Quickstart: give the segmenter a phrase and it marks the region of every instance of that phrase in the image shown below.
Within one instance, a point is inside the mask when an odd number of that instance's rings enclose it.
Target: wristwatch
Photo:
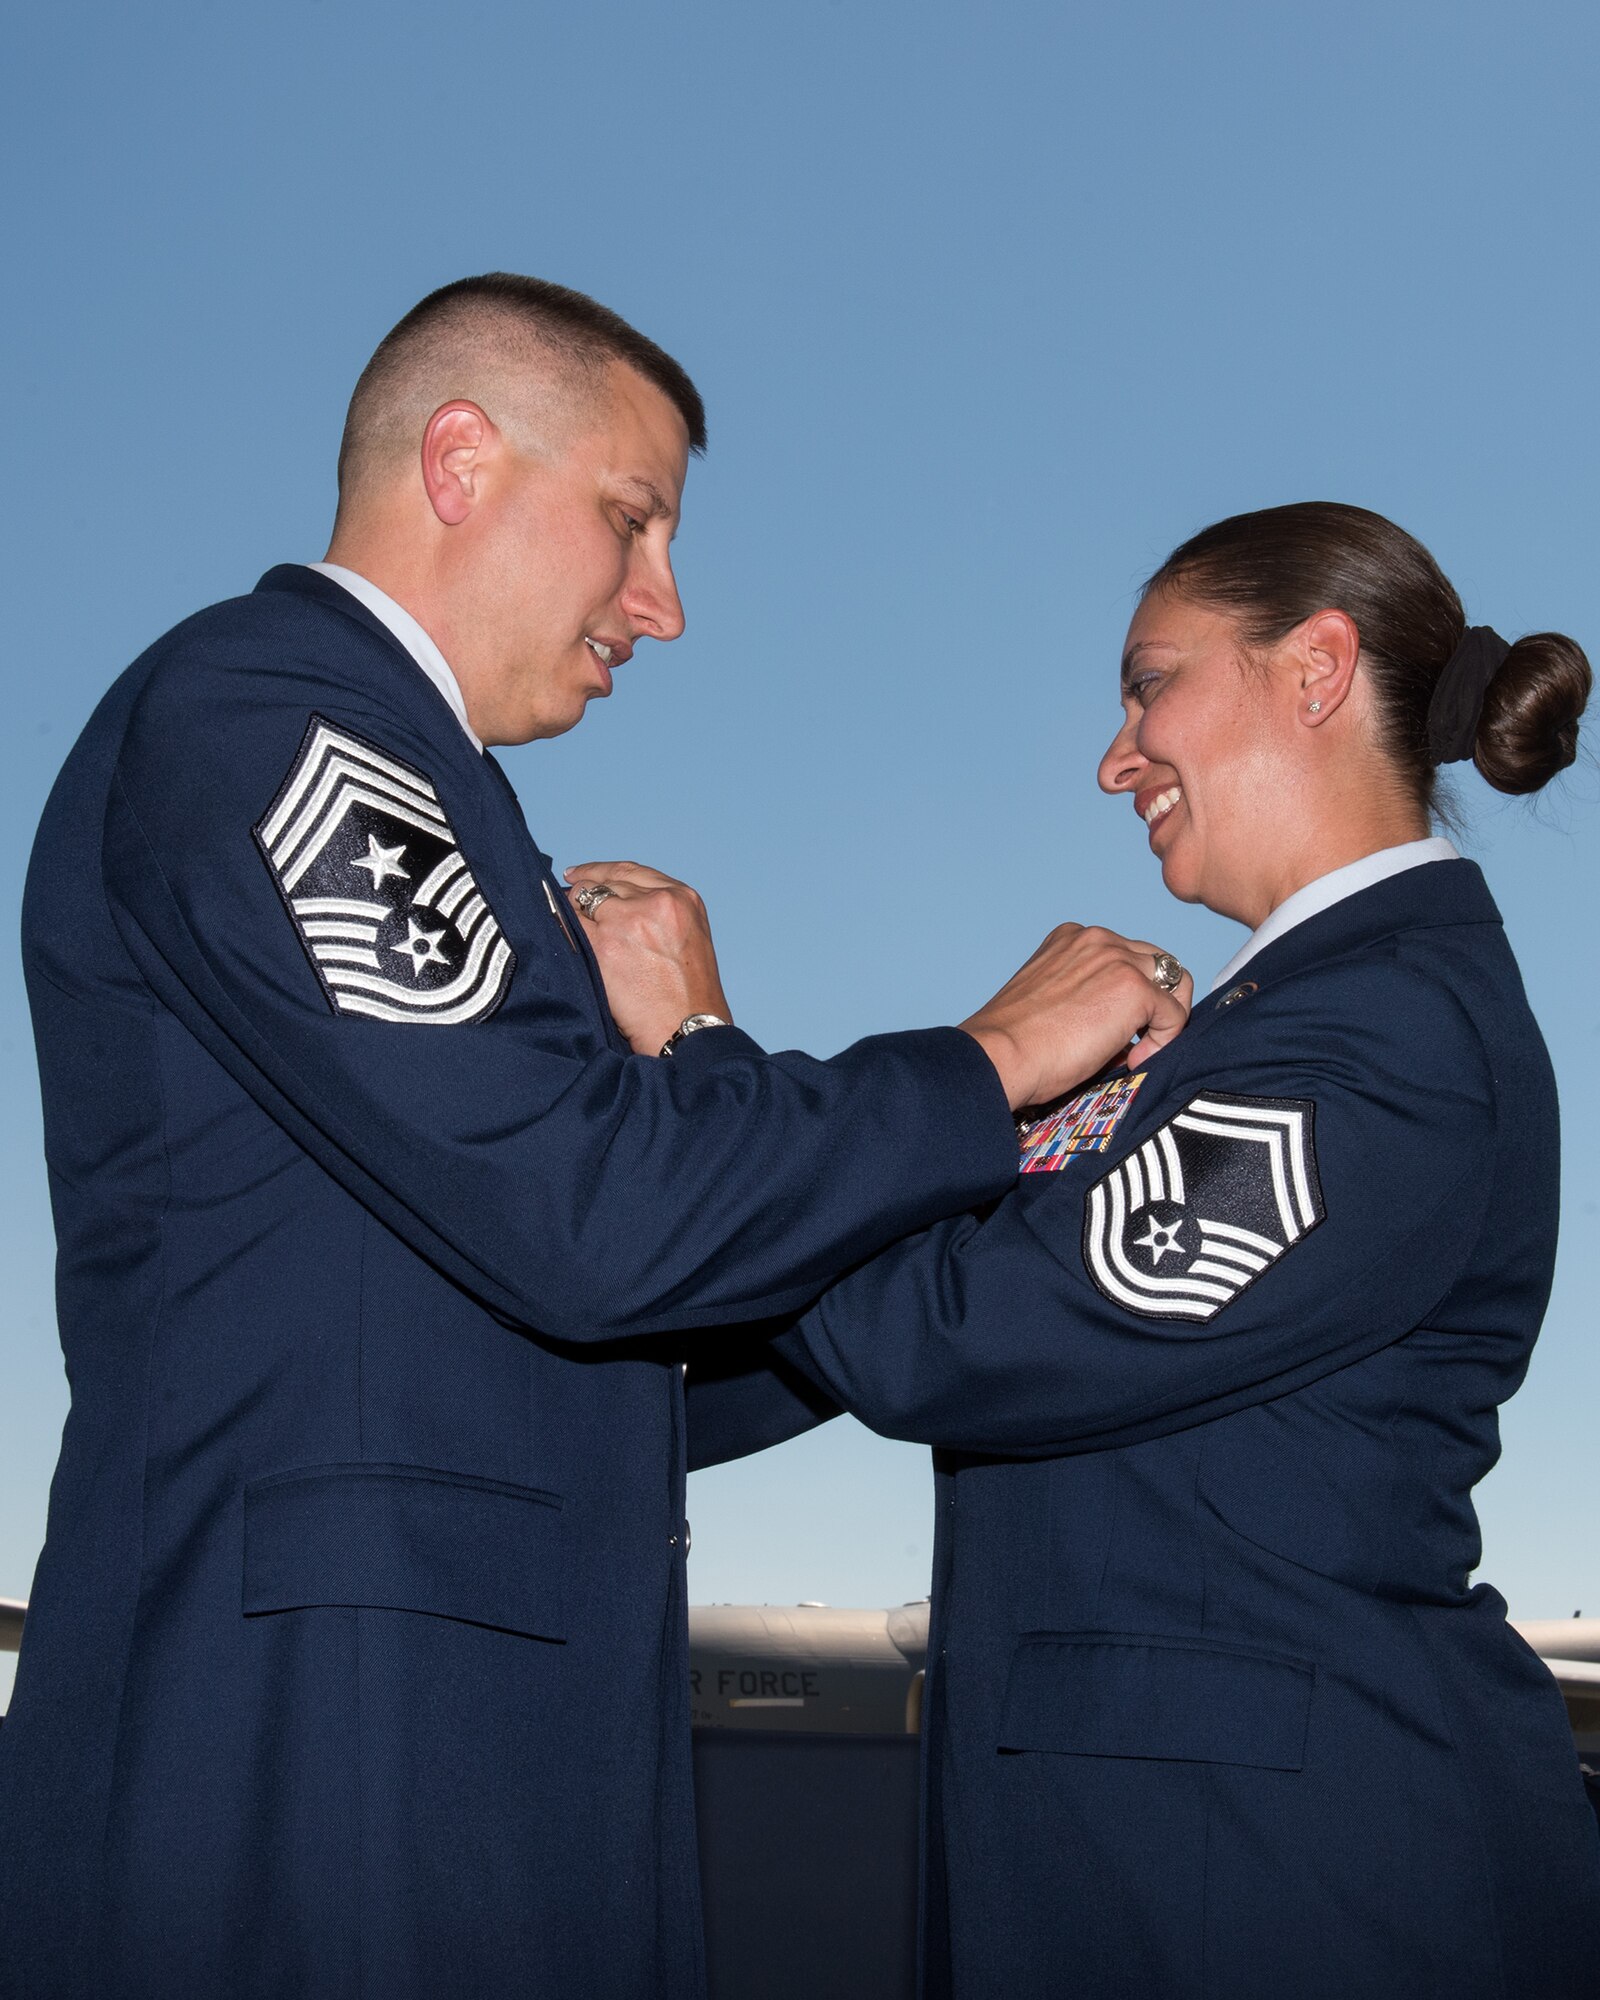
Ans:
[[[701,1012],[688,1015],[659,1051],[662,1057],[670,1056],[678,1043],[691,1034],[705,1028],[731,1025],[728,1021],[712,1013]]]

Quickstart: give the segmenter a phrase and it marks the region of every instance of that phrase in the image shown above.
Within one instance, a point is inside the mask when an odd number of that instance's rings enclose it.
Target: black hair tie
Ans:
[[[1512,647],[1490,626],[1469,626],[1441,673],[1430,703],[1427,721],[1428,745],[1432,762],[1436,765],[1471,759],[1487,688]]]

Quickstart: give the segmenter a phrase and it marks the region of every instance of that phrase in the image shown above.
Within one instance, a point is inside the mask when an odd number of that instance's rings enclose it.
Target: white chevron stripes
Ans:
[[[515,968],[515,957],[465,861],[433,784],[416,770],[321,716],[313,716],[292,770],[254,834],[334,1011],[393,1023],[459,1025],[483,1019],[500,1003]]]
[[[1113,1303],[1141,1315],[1200,1324],[1209,1321],[1324,1219],[1313,1138],[1314,1106],[1308,1101],[1208,1095],[1198,1096],[1089,1189],[1082,1230],[1084,1263],[1098,1290]]]

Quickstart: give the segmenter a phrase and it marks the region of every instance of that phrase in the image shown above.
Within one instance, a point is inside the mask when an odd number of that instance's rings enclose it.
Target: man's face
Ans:
[[[460,552],[451,594],[460,608],[451,635],[472,721],[486,743],[516,743],[558,735],[576,725],[590,699],[610,695],[614,670],[629,659],[639,637],[674,640],[685,626],[670,557],[687,466],[688,442],[685,423],[667,396],[621,363],[611,364],[605,396],[578,421],[574,440],[551,461],[515,451],[504,437],[489,496]]]

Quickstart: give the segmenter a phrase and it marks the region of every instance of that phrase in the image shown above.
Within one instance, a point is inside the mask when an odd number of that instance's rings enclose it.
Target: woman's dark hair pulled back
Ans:
[[[1467,630],[1461,600],[1428,551],[1403,529],[1376,513],[1337,503],[1313,501],[1236,515],[1208,527],[1175,549],[1145,585],[1142,596],[1169,592],[1235,616],[1247,647],[1270,647],[1319,610],[1344,611],[1358,627],[1363,663],[1375,692],[1381,744],[1419,805],[1432,807],[1436,771],[1429,745],[1429,708],[1443,671]],[[1487,686],[1472,758],[1487,783],[1506,794],[1535,792],[1575,760],[1579,722],[1593,682],[1589,661],[1574,640],[1548,631],[1517,639]]]

